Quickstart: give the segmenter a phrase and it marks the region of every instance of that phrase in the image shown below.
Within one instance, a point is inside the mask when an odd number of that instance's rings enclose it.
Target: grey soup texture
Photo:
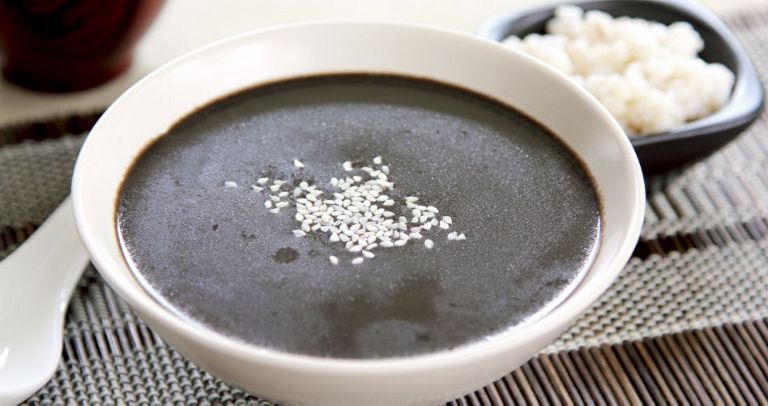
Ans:
[[[213,102],[184,118],[143,152],[128,174],[119,197],[118,228],[125,255],[138,279],[153,297],[190,322],[249,343],[282,352],[339,358],[387,358],[442,351],[515,332],[514,327],[538,317],[569,293],[585,274],[599,244],[601,208],[591,180],[576,158],[549,131],[516,111],[464,90],[422,80],[381,76],[350,75],[299,79],[251,89]],[[378,156],[389,166],[394,213],[405,213],[404,197],[419,196],[419,203],[434,205],[453,220],[450,231],[465,233],[465,240],[448,240],[446,230],[423,231],[432,244],[420,240],[398,247],[376,250],[376,257],[356,265],[342,242],[330,242],[326,233],[310,233],[297,239],[294,204],[275,214],[264,208],[266,194],[250,188],[261,178],[287,179],[286,190],[305,181],[332,192],[331,177],[344,177],[343,161],[359,165]]]

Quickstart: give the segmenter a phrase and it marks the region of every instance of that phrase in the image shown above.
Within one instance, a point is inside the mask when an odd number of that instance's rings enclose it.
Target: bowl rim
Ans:
[[[165,327],[207,348],[215,348],[217,352],[262,365],[269,365],[285,369],[340,376],[376,376],[423,372],[462,365],[473,360],[488,359],[518,345],[546,337],[548,333],[558,332],[596,301],[610,285],[629,259],[640,233],[645,211],[645,188],[639,163],[630,143],[618,124],[597,100],[587,92],[547,65],[521,53],[509,53],[500,44],[482,39],[473,34],[420,24],[393,22],[374,20],[332,20],[330,21],[295,23],[247,32],[226,38],[189,52],[167,63],[146,76],[126,91],[108,108],[91,132],[99,134],[107,119],[139,90],[188,61],[220,47],[236,46],[239,42],[285,31],[305,29],[334,29],[339,27],[361,30],[397,30],[442,37],[446,40],[460,41],[498,53],[498,58],[511,58],[531,64],[572,92],[605,123],[632,175],[627,181],[632,191],[630,213],[626,229],[615,253],[601,271],[601,277],[591,281],[590,289],[584,289],[584,283],[594,271],[592,267],[582,281],[557,307],[526,327],[526,338],[504,336],[498,339],[476,342],[452,349],[411,356],[376,359],[351,359],[331,358],[284,352],[241,341],[199,326],[182,319],[151,297],[146,291],[122,284],[114,274],[130,271],[122,256],[122,269],[115,270],[103,246],[113,243],[100,241],[100,235],[91,229],[91,220],[82,203],[87,200],[87,176],[82,157],[90,155],[94,136],[87,138],[77,159],[72,184],[72,198],[78,231],[96,267],[107,282],[133,309],[150,315]]]
[[[734,74],[735,78],[730,98],[718,111],[669,131],[629,137],[632,145],[636,148],[663,142],[686,140],[726,130],[751,123],[760,115],[765,104],[765,92],[753,63],[731,30],[716,14],[700,3],[689,0],[571,0],[564,2],[554,2],[511,11],[490,18],[481,23],[476,30],[477,35],[496,42],[504,40],[496,35],[499,27],[532,14],[552,11],[562,5],[582,6],[586,4],[597,6],[588,9],[600,10],[599,3],[639,3],[646,7],[658,7],[676,10],[697,20],[697,24],[705,26],[717,35],[725,44],[733,55],[736,67]]]

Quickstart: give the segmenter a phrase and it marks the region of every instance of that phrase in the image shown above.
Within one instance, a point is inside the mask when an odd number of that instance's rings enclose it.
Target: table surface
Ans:
[[[169,0],[155,23],[137,49],[137,56],[134,66],[117,80],[91,90],[65,95],[42,94],[21,89],[0,80],[0,125],[74,112],[85,112],[103,109],[132,84],[151,71],[179,55],[208,43],[234,34],[279,24],[336,19],[370,19],[418,23],[471,32],[486,19],[513,9],[551,2],[544,0],[281,0],[219,0],[212,4],[209,0]],[[727,12],[762,4],[766,0],[701,0],[716,12]]]

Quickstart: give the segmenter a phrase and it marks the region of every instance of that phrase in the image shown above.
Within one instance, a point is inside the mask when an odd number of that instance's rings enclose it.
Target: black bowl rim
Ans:
[[[735,79],[730,98],[718,111],[708,116],[688,123],[674,130],[660,133],[629,137],[633,146],[637,147],[669,141],[696,137],[731,129],[741,126],[745,127],[759,116],[765,103],[765,92],[754,66],[735,36],[716,14],[697,2],[686,0],[577,0],[549,4],[513,11],[487,20],[478,27],[477,34],[484,38],[498,42],[504,39],[499,37],[499,28],[528,15],[552,11],[561,5],[589,5],[588,9],[600,9],[599,3],[641,3],[648,7],[672,8],[684,15],[689,15],[700,25],[705,25],[725,43],[733,54],[736,67],[734,74]]]

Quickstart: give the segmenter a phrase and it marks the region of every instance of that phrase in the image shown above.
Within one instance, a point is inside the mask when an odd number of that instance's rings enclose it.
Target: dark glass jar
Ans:
[[[156,16],[164,1],[156,0],[0,0],[0,47],[3,59],[2,73],[9,81],[29,89],[51,92],[68,92],[86,89],[103,83],[125,71],[131,64],[134,46]]]

